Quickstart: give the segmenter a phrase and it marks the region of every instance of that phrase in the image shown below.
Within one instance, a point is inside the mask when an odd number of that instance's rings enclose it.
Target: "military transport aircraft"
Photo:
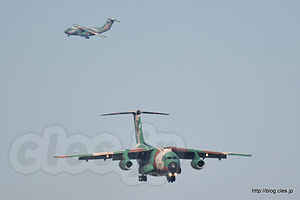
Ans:
[[[123,170],[129,170],[133,168],[133,162],[130,160],[136,159],[139,166],[139,174],[138,181],[147,181],[147,175],[156,176],[166,176],[168,182],[174,182],[177,175],[181,173],[180,159],[191,159],[191,167],[197,170],[203,169],[205,165],[204,159],[209,158],[226,159],[227,155],[252,156],[251,154],[243,154],[211,151],[190,149],[175,147],[155,147],[150,145],[145,142],[142,129],[141,114],[147,114],[170,115],[166,113],[152,112],[135,110],[134,111],[102,114],[98,115],[101,116],[127,114],[133,114],[134,120],[136,143],[136,147],[133,149],[128,149],[110,152],[91,153],[75,155],[53,156],[56,158],[68,158],[77,157],[81,160],[85,160],[87,161],[97,159],[104,159],[102,160],[110,159],[119,161],[119,167]]]
[[[108,18],[108,19],[105,24],[101,27],[95,27],[89,28],[81,26],[77,24],[73,24],[73,27],[71,27],[67,29],[63,32],[68,35],[68,37],[71,35],[77,35],[83,37],[84,37],[87,39],[89,39],[90,36],[94,36],[107,37],[99,33],[102,33],[110,29],[114,21],[121,23],[121,21],[119,21],[113,18]]]

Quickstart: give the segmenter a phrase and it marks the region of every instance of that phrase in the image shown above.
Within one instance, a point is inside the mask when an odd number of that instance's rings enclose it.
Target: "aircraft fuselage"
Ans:
[[[137,160],[139,165],[140,165],[139,169],[139,173],[143,175],[162,176],[168,176],[171,171],[172,174],[176,173],[176,174],[180,173],[181,170],[179,157],[175,153],[170,150],[172,149],[162,149],[158,148],[153,150],[149,156],[149,158],[140,159]]]
[[[65,34],[69,36],[71,35],[75,35],[79,36],[84,37],[87,39],[91,36],[98,35],[96,36],[106,37],[100,34],[101,33],[102,33],[109,30],[114,22],[114,21],[121,22],[113,18],[108,18],[107,22],[101,27],[93,27],[89,28],[81,26],[77,24],[74,24],[74,26],[69,28],[64,31]]]

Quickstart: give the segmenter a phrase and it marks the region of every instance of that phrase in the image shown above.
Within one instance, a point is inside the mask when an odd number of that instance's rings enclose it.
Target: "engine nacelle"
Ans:
[[[205,167],[205,163],[204,160],[200,159],[193,159],[190,164],[191,164],[192,167],[197,170],[203,169]]]
[[[119,164],[120,168],[123,170],[129,170],[133,168],[133,164],[132,161],[125,159],[127,160],[121,160]]]

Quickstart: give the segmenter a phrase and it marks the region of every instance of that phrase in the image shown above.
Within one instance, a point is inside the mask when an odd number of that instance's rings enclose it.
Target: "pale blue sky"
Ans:
[[[0,69],[1,113],[0,117],[1,175],[0,188],[3,199],[14,199],[27,197],[31,199],[72,199],[127,198],[137,196],[146,199],[161,198],[176,199],[185,197],[211,199],[285,199],[286,194],[252,194],[252,188],[291,188],[296,192],[289,197],[299,200],[299,174],[300,162],[296,155],[299,151],[300,115],[300,27],[299,1],[88,1],[56,1],[2,1],[0,9],[0,20],[2,27],[0,53]],[[167,112],[171,116],[142,116],[143,121],[151,123],[161,132],[174,132],[181,136],[188,148],[246,153],[254,154],[251,158],[236,157],[232,156],[225,160],[206,159],[206,167],[198,172],[187,164],[183,168],[183,172],[174,184],[129,186],[123,183],[117,173],[101,175],[87,171],[74,175],[63,173],[52,175],[41,170],[29,175],[18,174],[10,164],[8,156],[12,143],[22,134],[33,132],[41,135],[46,127],[55,124],[64,127],[69,134],[81,133],[91,137],[101,132],[113,132],[122,142],[124,148],[130,148],[133,125],[132,116],[98,117],[100,113],[127,111],[136,109]],[[111,30],[105,33],[108,38],[92,37],[88,40],[78,37],[66,37],[64,30],[76,23],[89,27],[102,26],[108,17],[113,17],[123,22],[114,24]]]

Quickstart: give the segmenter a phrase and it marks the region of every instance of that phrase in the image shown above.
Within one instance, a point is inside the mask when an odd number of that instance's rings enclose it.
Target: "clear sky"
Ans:
[[[227,199],[287,199],[299,199],[300,183],[300,163],[298,158],[300,134],[300,22],[299,1],[100,1],[56,1],[20,1],[2,1],[0,9],[1,34],[0,85],[0,133],[1,167],[0,188],[2,199],[73,199],[136,198],[151,199],[155,198],[176,199],[180,198]],[[168,144],[167,136],[188,148],[254,154],[251,158],[230,156],[225,160],[206,159],[206,167],[199,171],[191,168],[188,161],[184,163],[181,174],[173,184],[158,182],[166,178],[148,177],[149,181],[154,183],[139,184],[137,178],[125,180],[132,175],[118,168],[118,162],[110,163],[112,170],[100,163],[94,169],[91,163],[80,162],[80,169],[76,167],[77,160],[67,166],[52,160],[52,154],[67,154],[64,148],[75,142],[83,142],[88,150],[94,145],[92,137],[112,145],[111,149],[117,150],[132,147],[133,120],[131,116],[97,117],[101,113],[136,110],[168,112],[170,116],[143,115],[144,128],[149,138],[154,136]],[[109,16],[122,21],[113,25],[112,29],[104,34],[108,38],[92,37],[88,40],[80,37],[67,37],[63,32],[74,23],[89,27],[103,25]],[[38,163],[35,167],[21,166],[26,172],[19,172],[10,157],[21,136],[33,141],[17,148],[18,158],[30,162],[32,158],[47,159],[49,165]],[[293,189],[294,194],[254,194],[251,189]],[[60,136],[69,137],[74,136],[74,141],[60,139]],[[47,140],[46,135],[50,132],[58,135]],[[85,149],[74,144],[80,151]]]

